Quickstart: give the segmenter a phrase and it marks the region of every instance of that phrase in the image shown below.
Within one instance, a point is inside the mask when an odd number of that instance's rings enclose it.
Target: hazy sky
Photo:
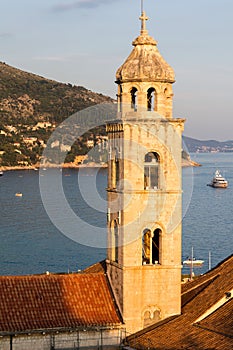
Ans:
[[[132,50],[131,42],[139,35],[140,27],[140,0],[0,0],[0,60],[16,67],[56,80],[81,85],[91,90],[115,97],[117,87],[114,82],[116,71]],[[148,33],[157,40],[159,49],[166,60],[174,69],[176,74],[176,82],[174,86],[174,116],[187,118],[184,135],[200,139],[213,139],[222,140],[233,139],[233,38],[233,0],[144,0],[144,8],[150,19],[147,23]]]

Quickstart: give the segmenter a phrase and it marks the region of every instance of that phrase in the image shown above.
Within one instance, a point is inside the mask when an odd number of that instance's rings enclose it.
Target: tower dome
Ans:
[[[140,20],[142,22],[140,35],[132,42],[134,47],[130,55],[122,65],[116,72],[116,81],[117,83],[149,81],[152,82],[160,82],[175,83],[175,77],[173,69],[166,62],[161,55],[157,47],[157,43],[152,37],[148,35],[145,23],[148,18],[143,10]]]
[[[173,96],[172,85],[175,81],[175,75],[173,70],[164,59],[157,48],[157,42],[148,33],[146,26],[146,22],[148,18],[143,10],[140,17],[141,23],[141,29],[140,34],[133,42],[134,47],[131,53],[120,68],[117,70],[116,77],[116,82],[118,85],[118,92],[117,96],[118,106],[118,110],[121,114],[121,118],[129,118],[129,112],[132,118],[136,117],[131,112],[154,112],[155,112],[164,118],[172,118],[172,106]],[[137,118],[140,118],[140,114],[137,114]],[[145,115],[141,114],[141,118],[145,117]],[[154,119],[156,116],[154,113]]]

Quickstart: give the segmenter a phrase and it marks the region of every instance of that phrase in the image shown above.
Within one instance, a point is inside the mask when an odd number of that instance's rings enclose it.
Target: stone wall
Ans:
[[[2,336],[0,339],[0,349],[3,350],[72,350],[97,349],[110,350],[119,349],[122,340],[125,336],[125,331],[121,329],[115,329],[103,330],[99,330],[87,331],[73,331],[62,333],[57,332],[50,334],[43,332],[35,334],[30,334],[30,333],[22,335],[6,336]]]

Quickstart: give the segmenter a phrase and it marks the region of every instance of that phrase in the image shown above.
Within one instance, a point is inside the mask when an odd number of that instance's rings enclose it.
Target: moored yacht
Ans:
[[[216,170],[213,178],[211,183],[208,185],[215,188],[227,188],[228,186],[228,181],[223,177],[219,171],[220,170]]]

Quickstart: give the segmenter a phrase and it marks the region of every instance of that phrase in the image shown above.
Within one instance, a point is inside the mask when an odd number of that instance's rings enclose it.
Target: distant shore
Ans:
[[[192,159],[187,160],[189,159],[182,159],[182,167],[200,167],[201,165],[201,164],[191,160]]]
[[[89,162],[91,163],[81,164],[69,163],[65,163],[61,165],[57,164],[45,163],[47,164],[39,164],[28,166],[0,166],[0,171],[5,171],[24,170],[39,170],[41,167],[42,169],[44,168],[48,169],[53,168],[71,169],[88,168],[106,168],[108,167],[106,163],[99,163]]]
[[[90,168],[106,168],[108,167],[107,163],[97,163],[91,162],[89,163],[81,164],[69,163],[65,163],[61,165],[55,164],[45,163],[47,164],[39,164],[28,166],[0,166],[0,171],[4,171],[25,170],[38,170],[41,168],[56,168],[69,169]],[[182,159],[182,167],[197,167],[202,165],[194,161],[185,159]]]

